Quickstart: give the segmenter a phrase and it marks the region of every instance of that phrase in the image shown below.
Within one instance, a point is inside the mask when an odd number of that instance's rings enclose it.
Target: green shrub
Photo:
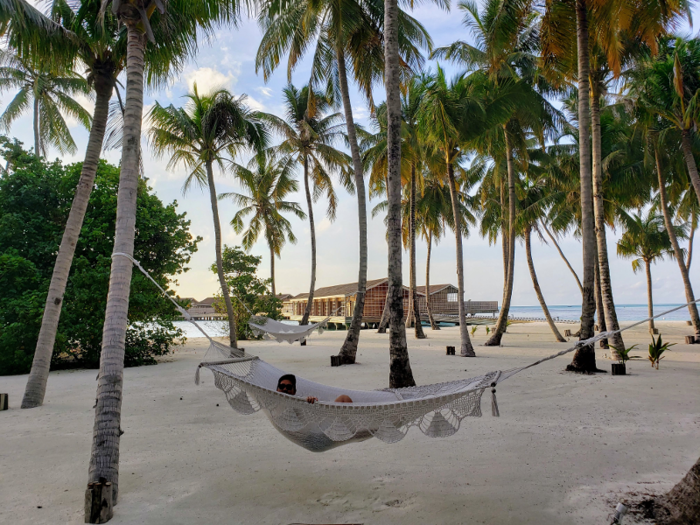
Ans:
[[[47,163],[27,153],[16,154],[16,144],[11,152],[7,147],[3,155],[8,161],[8,170],[0,179],[0,334],[0,375],[27,373],[30,369],[55,258],[80,174],[81,164],[64,166],[58,162]],[[51,368],[82,367],[97,367],[99,363],[115,226],[119,169],[101,160],[67,284]],[[166,290],[175,276],[187,270],[186,266],[200,239],[194,239],[189,232],[189,221],[177,211],[177,202],[165,206],[151,191],[143,180],[139,187],[134,256]],[[135,270],[132,278],[125,363],[129,366],[154,362],[154,357],[169,352],[182,333],[171,324],[178,313],[147,278]]]

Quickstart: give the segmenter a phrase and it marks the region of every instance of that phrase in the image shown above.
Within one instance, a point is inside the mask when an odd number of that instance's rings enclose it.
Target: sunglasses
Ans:
[[[283,383],[278,385],[278,390],[280,390],[286,392],[292,392],[296,389],[295,388],[294,386],[290,384],[285,384]]]

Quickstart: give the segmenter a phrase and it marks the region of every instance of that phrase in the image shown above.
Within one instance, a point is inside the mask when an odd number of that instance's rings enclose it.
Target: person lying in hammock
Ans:
[[[296,377],[292,374],[285,374],[278,379],[277,392],[278,392],[294,396],[296,395]],[[338,403],[353,403],[352,399],[346,395],[340,395],[334,401]],[[313,404],[319,399],[309,395],[306,399],[308,403]]]

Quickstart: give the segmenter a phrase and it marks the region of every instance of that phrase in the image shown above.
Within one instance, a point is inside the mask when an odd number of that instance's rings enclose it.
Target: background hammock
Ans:
[[[296,341],[304,341],[312,334],[314,330],[318,330],[318,334],[322,334],[325,325],[332,316],[327,317],[318,323],[306,325],[294,325],[288,324],[259,315],[253,315],[251,311],[251,316],[248,323],[255,335],[264,337],[266,339],[274,339],[278,342],[286,341],[291,344]],[[245,304],[241,302],[246,308]]]

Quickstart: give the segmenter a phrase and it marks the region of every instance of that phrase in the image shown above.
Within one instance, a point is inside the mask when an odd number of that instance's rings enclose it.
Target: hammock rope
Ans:
[[[287,439],[310,451],[321,452],[349,443],[362,441],[375,437],[386,443],[395,443],[401,440],[412,427],[417,427],[424,435],[431,437],[446,437],[455,434],[466,417],[481,417],[481,398],[485,390],[491,389],[492,415],[498,418],[500,414],[496,396],[496,386],[513,375],[635,327],[651,319],[663,316],[688,306],[691,302],[617,330],[603,332],[593,337],[579,341],[573,346],[527,365],[503,371],[494,371],[477,377],[441,383],[403,388],[366,391],[344,389],[325,385],[296,377],[296,397],[276,391],[278,379],[287,373],[257,357],[214,341],[189,315],[182,315],[200,330],[211,343],[204,361],[198,364],[194,382],[199,383],[201,367],[212,371],[216,387],[223,391],[230,406],[239,413],[248,415],[262,410],[276,429]],[[180,311],[184,311],[152,278],[132,256],[116,252],[113,256],[126,256],[143,272]],[[220,360],[207,361],[206,357],[212,348],[222,356]],[[334,399],[343,394],[351,396],[353,403],[336,403]],[[306,403],[306,396],[315,396],[319,400],[313,404]]]
[[[254,335],[262,336],[266,339],[275,339],[279,343],[285,341],[291,344],[297,341],[304,342],[316,329],[321,335],[327,322],[343,307],[339,307],[329,316],[317,323],[297,326],[285,324],[267,317],[254,314],[248,307],[231,289],[230,292],[243,306],[251,316],[248,322]],[[213,344],[212,339],[199,324],[197,324],[187,310],[180,306],[171,295],[167,293],[141,264],[131,255],[121,252],[112,253],[112,258],[119,256],[127,258],[159,289],[163,296],[169,300],[186,320],[192,324]]]

